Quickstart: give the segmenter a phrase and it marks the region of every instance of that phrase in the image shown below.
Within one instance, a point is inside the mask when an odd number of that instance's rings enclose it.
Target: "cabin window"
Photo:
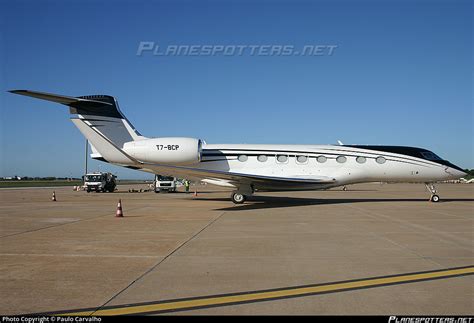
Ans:
[[[317,161],[320,163],[324,163],[328,160],[327,159],[326,157],[321,155],[322,156],[318,156],[317,158]]]
[[[336,159],[337,162],[340,163],[345,163],[347,159],[345,156],[338,156]]]
[[[266,162],[267,160],[267,156],[265,155],[259,155],[257,158],[258,161],[261,162]]]
[[[376,162],[380,164],[384,164],[386,161],[386,159],[384,157],[380,156],[376,158]]]
[[[361,164],[365,163],[366,162],[366,158],[362,156],[360,156],[356,158],[356,161]]]
[[[297,156],[297,158],[296,159],[298,163],[306,163],[308,159],[308,157],[306,156]]]
[[[277,161],[281,163],[283,163],[287,162],[288,158],[288,156],[284,155],[277,155]]]
[[[248,156],[246,155],[240,155],[239,154],[238,159],[240,162],[244,162],[248,160]]]

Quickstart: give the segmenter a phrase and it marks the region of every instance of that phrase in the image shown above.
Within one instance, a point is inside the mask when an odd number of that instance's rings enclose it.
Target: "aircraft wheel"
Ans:
[[[231,198],[232,202],[235,204],[241,204],[245,202],[246,198],[246,196],[242,194],[238,193],[232,193]]]
[[[436,195],[432,195],[430,199],[431,202],[439,202],[440,199],[438,195],[434,194]]]

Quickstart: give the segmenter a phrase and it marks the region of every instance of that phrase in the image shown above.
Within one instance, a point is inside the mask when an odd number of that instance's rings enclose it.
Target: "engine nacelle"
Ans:
[[[193,164],[201,161],[202,147],[202,142],[200,139],[179,137],[164,137],[162,138],[156,138],[134,141],[125,143],[123,147],[125,152],[140,161],[153,163],[177,165]]]

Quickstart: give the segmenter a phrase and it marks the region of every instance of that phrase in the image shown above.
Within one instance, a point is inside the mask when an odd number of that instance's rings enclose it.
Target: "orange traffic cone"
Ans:
[[[118,203],[115,217],[123,217],[123,213],[122,208],[121,200],[120,198]]]
[[[57,201],[56,198],[55,191],[53,191],[52,200],[53,201]]]

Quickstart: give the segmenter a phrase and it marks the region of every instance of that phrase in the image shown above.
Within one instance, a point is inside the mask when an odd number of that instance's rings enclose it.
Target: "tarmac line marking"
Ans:
[[[395,275],[390,276],[367,278],[354,280],[302,286],[289,287],[270,290],[265,290],[245,292],[230,294],[214,295],[180,299],[105,307],[101,309],[87,309],[75,311],[69,311],[50,313],[54,315],[66,315],[71,316],[94,315],[100,316],[106,315],[156,314],[180,311],[240,304],[259,302],[289,298],[293,298],[314,295],[362,289],[417,282],[471,275],[474,275],[474,266],[462,267]]]

